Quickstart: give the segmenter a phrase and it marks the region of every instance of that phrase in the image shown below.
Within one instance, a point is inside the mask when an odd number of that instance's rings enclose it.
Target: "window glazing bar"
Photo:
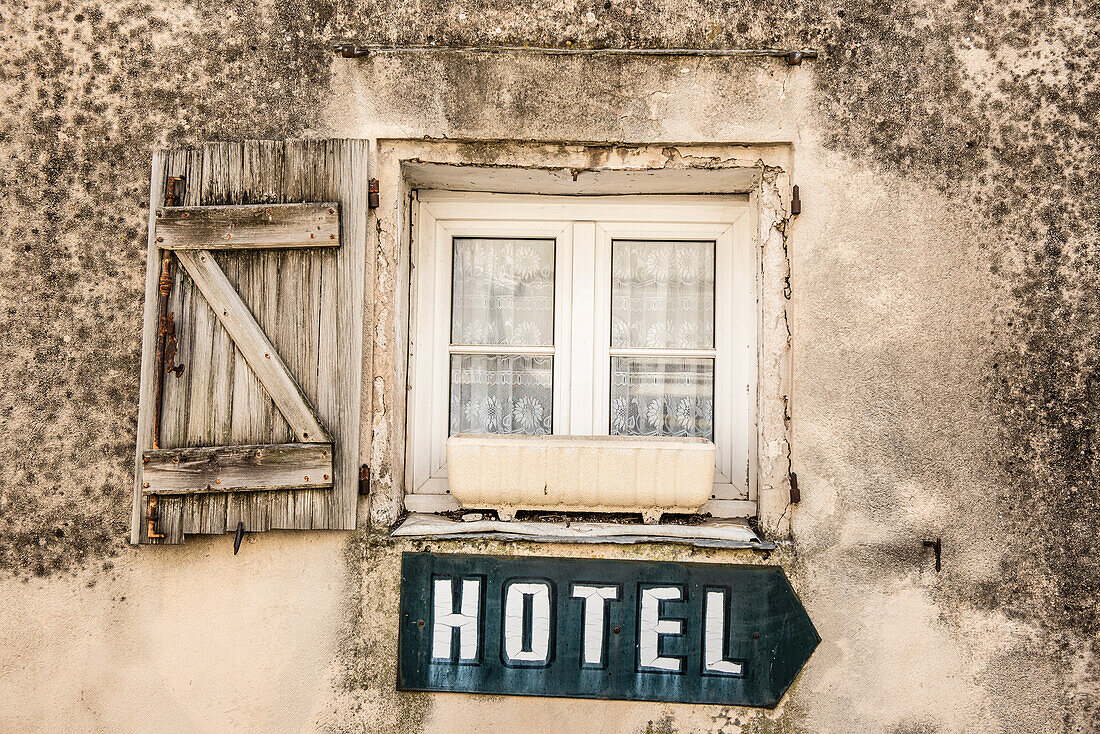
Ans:
[[[613,357],[655,357],[712,358],[716,357],[716,349],[686,349],[664,348],[611,348],[608,353]]]
[[[508,356],[513,355],[527,355],[550,356],[555,354],[554,346],[524,346],[502,345],[451,345],[448,350],[453,354],[482,354]]]

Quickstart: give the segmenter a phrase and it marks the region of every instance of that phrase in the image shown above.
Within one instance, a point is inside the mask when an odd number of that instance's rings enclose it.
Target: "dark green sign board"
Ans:
[[[406,553],[402,561],[399,689],[411,690],[705,703],[774,707],[821,640],[780,567],[611,560]]]

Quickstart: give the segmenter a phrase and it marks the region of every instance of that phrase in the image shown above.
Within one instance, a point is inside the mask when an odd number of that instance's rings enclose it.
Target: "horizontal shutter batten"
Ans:
[[[268,445],[180,448],[148,451],[143,455],[143,494],[166,495],[285,489],[325,489],[333,486],[333,453],[331,444],[276,444]]]
[[[158,247],[169,250],[289,248],[327,247],[340,245],[339,220],[339,205],[333,202],[315,203],[203,206],[189,207],[160,207],[156,209],[155,226]]]

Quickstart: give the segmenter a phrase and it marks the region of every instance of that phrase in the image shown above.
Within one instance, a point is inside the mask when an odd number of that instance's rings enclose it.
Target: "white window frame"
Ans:
[[[553,432],[607,436],[610,426],[610,361],[613,354],[671,354],[715,358],[714,426],[718,457],[712,498],[718,500],[756,500],[756,422],[759,322],[758,265],[748,196],[735,194],[710,196],[680,195],[570,196],[419,191],[414,207],[410,311],[406,495],[448,495],[445,447],[449,426],[449,365],[451,353],[522,352],[516,348],[451,346],[450,341],[453,237],[555,238],[555,306],[554,349],[531,348],[530,353],[553,353]],[[611,295],[611,247],[614,239],[708,240],[716,242],[714,350],[610,349]],[[572,337],[592,333],[592,342]],[[591,314],[591,324],[582,323],[585,314]]]

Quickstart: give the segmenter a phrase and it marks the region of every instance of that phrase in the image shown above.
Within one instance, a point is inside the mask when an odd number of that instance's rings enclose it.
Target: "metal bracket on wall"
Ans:
[[[368,183],[368,208],[373,210],[379,207],[379,179],[371,178]]]
[[[798,484],[797,474],[793,472],[789,473],[790,495],[790,502],[793,504],[800,502],[800,492]]]
[[[942,545],[941,538],[937,538],[933,541],[927,540],[923,541],[923,547],[932,548],[935,556],[935,570],[940,573],[941,569],[941,561]]]
[[[790,213],[792,216],[800,214],[802,209],[799,192],[799,187],[796,185],[792,187],[792,197],[790,209]]]

